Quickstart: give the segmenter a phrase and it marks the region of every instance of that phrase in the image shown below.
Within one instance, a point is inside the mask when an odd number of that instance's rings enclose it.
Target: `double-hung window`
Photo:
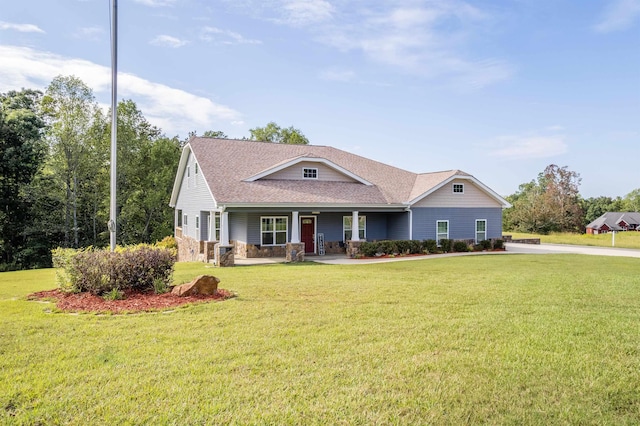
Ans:
[[[215,241],[220,241],[220,228],[221,230],[220,221],[220,213],[215,211],[214,216],[214,235]]]
[[[478,244],[479,242],[487,239],[487,220],[485,219],[477,219],[476,222],[476,226],[475,243]]]
[[[353,216],[343,216],[343,241],[347,241],[352,240],[352,226]],[[359,240],[366,240],[366,216],[358,216],[358,220]]]
[[[441,239],[449,239],[449,221],[447,220],[438,220],[436,224],[436,241],[440,244]]]
[[[261,244],[266,246],[277,245],[285,245],[287,241],[288,229],[288,218],[286,217],[261,217]]]

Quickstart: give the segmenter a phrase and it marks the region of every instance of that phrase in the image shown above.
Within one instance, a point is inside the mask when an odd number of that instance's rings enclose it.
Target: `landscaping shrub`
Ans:
[[[157,242],[156,241],[155,246],[161,248],[172,249],[177,250],[178,248],[177,242],[173,236],[168,236]]]
[[[504,248],[504,240],[500,239],[496,239],[493,244],[493,249],[500,250]]]
[[[379,244],[379,251],[382,253],[389,255],[395,254],[400,252],[399,251],[396,242],[397,241],[388,240],[384,240],[386,241],[381,241],[377,244]]]
[[[363,256],[367,257],[371,257],[375,256],[378,251],[378,243],[376,242],[368,242],[366,241],[361,243],[360,247],[360,251]]]
[[[437,244],[437,241],[432,239],[428,239],[423,242],[423,246],[426,251],[431,254],[439,252]]]
[[[467,243],[463,241],[455,241],[452,246],[453,252],[467,252],[469,251],[469,247]]]
[[[119,247],[113,254],[107,249],[95,249],[91,248],[83,250],[61,249],[56,249],[52,251],[55,266],[61,268],[65,272],[58,274],[58,284],[63,291],[74,292],[89,292],[99,295],[115,291],[130,289],[141,291],[163,289],[171,285],[171,279],[176,258],[175,250],[147,245],[138,245],[129,247]]]
[[[453,240],[449,239],[441,239],[440,242],[440,246],[442,251],[446,253],[451,252]]]
[[[479,244],[482,248],[484,250],[489,250],[492,248],[492,244],[490,240],[483,240],[479,242]]]
[[[408,240],[409,249],[409,253],[412,254],[422,254],[423,252],[424,247],[422,242],[418,240]]]

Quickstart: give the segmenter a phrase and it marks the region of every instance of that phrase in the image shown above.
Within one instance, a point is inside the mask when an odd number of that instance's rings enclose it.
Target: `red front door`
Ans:
[[[305,245],[305,253],[315,253],[315,217],[301,217],[301,240]]]

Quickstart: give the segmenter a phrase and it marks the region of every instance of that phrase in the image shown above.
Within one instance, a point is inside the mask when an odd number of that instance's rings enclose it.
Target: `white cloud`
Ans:
[[[344,70],[333,68],[324,70],[319,73],[319,77],[324,80],[332,81],[345,82],[352,81],[356,75],[354,71],[350,70]]]
[[[99,27],[83,27],[78,29],[74,35],[77,38],[96,40],[100,38],[104,33],[104,29]]]
[[[221,44],[233,45],[238,44],[262,44],[261,40],[247,39],[237,33],[228,30],[224,30],[214,27],[206,26],[201,29],[201,34],[200,36],[201,40],[209,42],[215,42]]]
[[[525,136],[503,136],[498,138],[495,143],[498,147],[491,151],[489,155],[514,160],[523,159],[547,158],[563,154],[569,150],[564,135],[527,135]]]
[[[640,16],[640,0],[616,0],[610,3],[601,21],[594,26],[594,30],[601,33],[605,33],[625,30],[631,27]]]
[[[11,23],[3,21],[0,21],[0,30],[13,30],[21,32],[28,32],[45,33],[45,31],[40,28],[36,25],[32,24],[21,24]]]
[[[331,18],[334,12],[334,7],[328,1],[322,0],[283,0],[281,6],[285,12],[284,17],[279,21],[296,26],[305,25],[316,22],[321,22]]]
[[[153,45],[166,47],[177,48],[181,47],[187,44],[189,42],[172,36],[166,35],[159,35],[152,39],[149,43]]]
[[[185,91],[149,81],[130,73],[118,73],[118,98],[131,98],[151,123],[160,127],[167,134],[185,134],[195,128],[211,128],[217,122],[236,122],[241,120],[241,114],[229,107],[215,103],[209,99]],[[3,65],[0,69],[0,92],[25,88],[45,88],[56,75],[76,75],[93,89],[98,98],[109,99],[111,87],[111,69],[85,60],[64,57],[59,55],[23,47],[7,46],[0,46],[0,55],[3,59]]]
[[[337,1],[330,3],[323,0],[235,0],[248,13],[263,19],[295,27],[300,27],[313,34],[317,41],[345,52],[358,52],[368,60],[402,72],[430,79],[441,79],[444,85],[453,86],[458,90],[478,89],[508,79],[514,74],[514,67],[501,58],[475,56],[466,52],[474,52],[473,44],[485,36],[484,29],[493,24],[493,18],[482,10],[462,0],[400,1],[371,2],[365,1]]]
[[[155,7],[172,6],[176,1],[177,0],[135,0],[135,2],[148,6],[153,7]]]

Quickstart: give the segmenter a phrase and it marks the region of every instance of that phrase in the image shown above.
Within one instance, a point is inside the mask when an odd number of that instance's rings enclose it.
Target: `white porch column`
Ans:
[[[359,226],[358,211],[353,211],[352,214],[352,236],[351,240],[354,241],[360,241],[359,236]]]
[[[228,246],[229,244],[229,240],[228,217],[228,212],[224,211],[220,214],[220,244],[223,246]]]
[[[292,211],[291,237],[291,241],[290,242],[295,244],[300,243],[299,226],[299,212],[297,211]]]
[[[208,222],[208,241],[214,241],[215,239],[215,212],[213,211],[209,211]]]

